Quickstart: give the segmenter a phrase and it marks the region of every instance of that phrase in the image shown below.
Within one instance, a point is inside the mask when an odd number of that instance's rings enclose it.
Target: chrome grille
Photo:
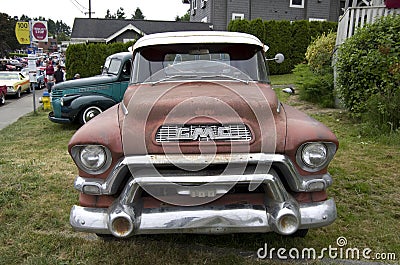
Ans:
[[[53,90],[52,93],[52,97],[55,98],[61,98],[63,95],[63,91],[61,90]]]
[[[164,125],[160,127],[157,131],[156,136],[156,142],[160,143],[171,142],[205,141],[215,141],[234,142],[238,142],[243,141],[248,142],[252,140],[252,135],[248,127],[244,124],[238,124],[220,125],[213,124],[209,125]]]

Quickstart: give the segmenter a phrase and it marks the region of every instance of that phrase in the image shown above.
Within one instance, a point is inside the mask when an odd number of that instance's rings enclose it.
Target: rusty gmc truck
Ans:
[[[308,230],[329,225],[337,218],[335,200],[329,197],[327,191],[334,181],[327,169],[338,148],[338,141],[335,135],[324,125],[292,107],[280,102],[270,84],[265,53],[268,47],[255,37],[246,33],[216,32],[177,32],[148,35],[141,38],[134,44],[130,83],[122,101],[99,115],[79,129],[70,140],[68,150],[78,169],[74,185],[79,194],[79,203],[71,208],[70,223],[74,230],[95,233],[99,236],[123,238],[141,234],[184,233],[214,234],[229,233],[259,233],[274,232],[284,235],[305,236]],[[283,56],[275,56],[275,61],[281,61]]]

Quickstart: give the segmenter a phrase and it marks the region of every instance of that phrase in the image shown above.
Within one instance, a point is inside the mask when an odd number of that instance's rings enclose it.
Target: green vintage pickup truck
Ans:
[[[128,52],[121,52],[109,56],[106,60],[103,69],[102,74],[97,76],[67,81],[54,85],[52,93],[52,105],[53,111],[49,113],[49,120],[56,123],[71,123],[75,122],[84,124],[105,110],[121,101],[129,83],[131,67],[132,53]]]

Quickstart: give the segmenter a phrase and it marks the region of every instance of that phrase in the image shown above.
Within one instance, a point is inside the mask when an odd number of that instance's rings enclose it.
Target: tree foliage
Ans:
[[[188,9],[188,11],[182,16],[181,17],[177,15],[175,19],[175,21],[184,21],[189,22],[190,20],[190,9]]]
[[[297,81],[297,85],[300,91],[300,98],[307,101],[315,103],[323,107],[334,107],[335,102],[334,93],[334,84],[332,62],[332,55],[335,48],[336,34],[332,32],[326,35],[325,33],[313,41],[308,47],[305,55],[307,62],[300,64],[295,67],[294,72]]]
[[[132,19],[142,20],[146,18],[145,17],[142,12],[140,8],[138,7],[137,7],[134,14],[132,14]]]
[[[382,129],[389,128],[393,130],[400,127],[400,28],[400,16],[396,15],[381,18],[357,31],[352,37],[347,39],[339,48],[337,61],[336,65],[337,69],[337,90],[346,108],[357,117],[364,117],[365,120],[378,126]]]
[[[116,12],[116,13],[111,14],[111,11],[108,9],[107,9],[105,17],[107,19],[126,19],[126,14],[125,16],[124,8],[120,7]]]
[[[15,29],[16,21],[8,15],[4,13],[0,13],[0,56],[3,57],[9,52],[19,48],[22,47],[18,42],[18,41],[15,35]]]
[[[273,57],[277,52],[285,54],[285,61],[281,64],[269,64],[270,72],[273,74],[284,74],[289,73],[293,70],[294,66],[304,61],[306,50],[311,41],[325,32],[336,31],[337,23],[333,22],[319,22],[297,21],[291,23],[290,21],[263,21],[259,18],[251,21],[245,20],[232,20],[228,25],[228,31],[232,31],[248,33],[256,36],[264,43],[270,47],[267,53],[267,57]]]
[[[128,51],[128,48],[132,46],[133,42],[124,43],[120,42],[109,44],[100,43],[82,44],[73,44],[69,45],[67,49],[66,54],[67,62],[66,60],[67,75],[67,79],[71,79],[77,72],[83,77],[88,77],[96,75],[101,74],[101,68],[104,64],[106,57],[112,54],[124,51]]]

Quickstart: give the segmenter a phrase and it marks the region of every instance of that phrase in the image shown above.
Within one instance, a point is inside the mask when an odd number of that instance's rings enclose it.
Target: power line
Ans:
[[[80,3],[75,0],[70,0],[71,3],[83,14],[85,14],[85,11],[82,10],[79,6],[80,6],[84,9],[88,9],[86,8],[80,4]]]
[[[76,0],[72,0],[75,2],[84,9],[89,9],[87,8],[81,4]]]

